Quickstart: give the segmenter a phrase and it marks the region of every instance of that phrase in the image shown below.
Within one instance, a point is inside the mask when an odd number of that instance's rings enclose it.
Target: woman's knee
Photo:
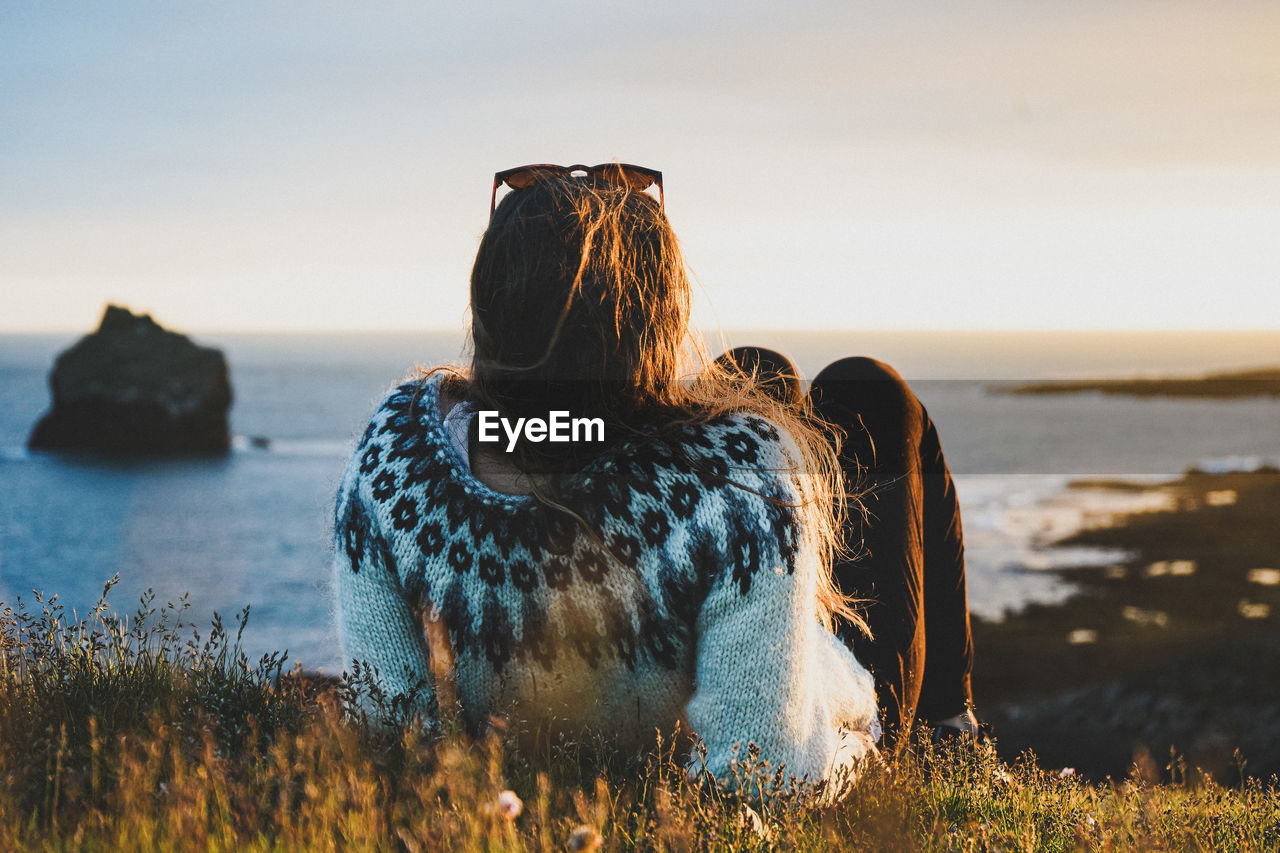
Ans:
[[[794,405],[804,398],[797,368],[790,359],[774,350],[752,346],[736,347],[721,355],[716,361],[723,367],[740,372],[748,376],[755,376],[761,389],[781,402]]]
[[[918,398],[897,370],[885,362],[865,356],[845,357],[827,366],[813,380],[810,393],[815,408],[825,418],[846,430],[852,440],[857,432],[866,430],[882,465],[886,455],[892,459],[918,446],[924,425],[924,410]]]
[[[864,381],[882,381],[896,384],[909,391],[905,381],[896,369],[885,362],[866,356],[850,356],[838,360],[825,367],[815,378],[815,383],[824,381],[837,380]]]

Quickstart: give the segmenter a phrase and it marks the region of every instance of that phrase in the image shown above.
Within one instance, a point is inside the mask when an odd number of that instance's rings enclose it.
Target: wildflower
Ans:
[[[764,824],[758,813],[748,805],[743,804],[738,819],[739,825],[749,829],[755,836],[768,841],[772,838],[772,833]]]
[[[603,840],[598,831],[590,825],[581,825],[572,832],[567,842],[567,849],[572,853],[590,853],[601,849]]]
[[[1075,768],[1071,767],[1063,767],[1058,774],[1059,778],[1067,778],[1075,775]]]
[[[498,812],[504,817],[509,820],[514,820],[519,817],[523,810],[523,803],[519,796],[512,790],[504,790],[498,794],[497,800]]]

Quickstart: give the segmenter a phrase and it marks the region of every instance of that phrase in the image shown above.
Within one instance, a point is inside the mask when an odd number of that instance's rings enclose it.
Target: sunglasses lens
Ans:
[[[503,179],[506,184],[515,189],[523,189],[533,185],[545,175],[548,169],[527,169],[507,176]]]
[[[641,191],[654,184],[655,180],[651,175],[628,169],[622,171],[631,189]]]
[[[643,191],[655,183],[655,179],[651,174],[632,168],[615,164],[606,164],[593,170],[595,176],[621,186],[625,186],[634,191]]]

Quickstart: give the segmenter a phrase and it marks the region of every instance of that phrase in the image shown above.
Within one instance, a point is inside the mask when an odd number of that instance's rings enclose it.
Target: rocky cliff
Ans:
[[[28,442],[32,449],[86,450],[117,454],[146,454],[225,453],[231,444],[227,416],[232,397],[227,363],[220,350],[199,346],[184,335],[164,329],[148,315],[136,315],[126,308],[112,305],[107,308],[97,329],[58,356],[50,376],[53,407],[37,424]]]

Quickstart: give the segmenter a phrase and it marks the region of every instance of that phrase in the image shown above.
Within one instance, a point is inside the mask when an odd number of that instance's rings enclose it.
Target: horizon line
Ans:
[[[942,327],[932,326],[906,327],[872,327],[748,326],[744,325],[697,329],[703,335],[738,333],[809,334],[842,333],[865,334],[1081,334],[1117,333],[1124,334],[1280,334],[1280,327],[1236,327],[1208,326],[1204,327],[1082,326],[1025,326]],[[165,329],[191,335],[374,335],[406,336],[420,334],[466,334],[466,326],[402,327],[372,327],[368,326],[295,328],[194,326],[185,327],[160,323]],[[58,327],[14,328],[0,327],[0,335],[9,336],[31,335],[36,336],[88,334],[96,328],[62,326]]]

